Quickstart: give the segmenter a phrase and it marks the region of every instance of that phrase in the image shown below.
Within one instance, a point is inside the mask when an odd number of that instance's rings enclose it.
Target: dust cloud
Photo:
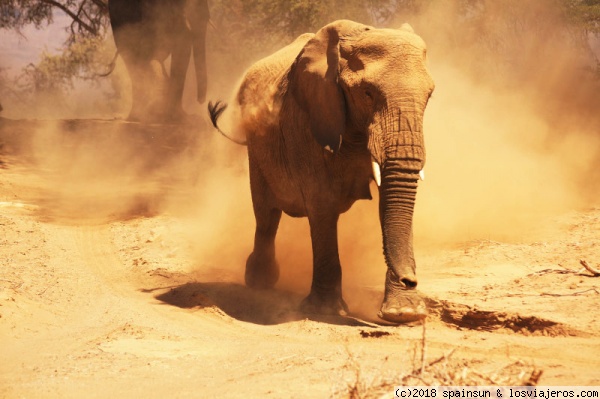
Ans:
[[[426,112],[425,129],[427,150],[426,179],[420,186],[415,225],[417,242],[447,242],[473,239],[520,240],[533,233],[553,215],[575,208],[592,205],[598,193],[598,176],[595,171],[600,164],[600,84],[588,69],[594,61],[579,49],[561,14],[545,2],[532,0],[527,2],[485,2],[487,13],[475,21],[452,18],[456,11],[445,5],[430,9],[428,14],[416,17],[415,26],[429,44],[430,68],[436,82],[436,90]]]
[[[576,208],[597,205],[600,158],[600,102],[598,84],[583,67],[588,60],[581,57],[559,13],[539,11],[542,1],[530,1],[524,9],[509,1],[484,3],[494,11],[474,23],[471,14],[456,17],[456,9],[448,6],[430,7],[411,14],[398,15],[389,26],[409,22],[428,44],[429,67],[437,87],[426,111],[424,128],[427,147],[426,179],[420,183],[414,224],[417,255],[437,246],[473,240],[523,240],[535,235],[554,215]],[[245,260],[252,248],[254,226],[245,149],[227,141],[210,128],[203,108],[191,103],[189,79],[186,90],[187,109],[198,113],[190,126],[142,125],[123,122],[74,120],[40,125],[34,143],[34,153],[47,185],[41,194],[45,218],[66,223],[101,222],[167,213],[182,220],[181,240],[190,242],[197,269],[224,273],[242,283]],[[376,186],[370,186],[375,200],[358,202],[340,221],[340,249],[346,290],[361,286],[380,295],[385,271],[378,215]],[[282,268],[278,288],[305,293],[309,292],[312,260],[307,220],[283,217],[277,240],[277,255]],[[209,83],[208,99],[228,99],[242,72],[239,66],[223,68],[224,60],[213,60],[208,70],[210,82],[229,82],[218,87]],[[360,307],[360,297],[347,298],[351,307]],[[128,101],[119,99],[119,107],[127,107]]]

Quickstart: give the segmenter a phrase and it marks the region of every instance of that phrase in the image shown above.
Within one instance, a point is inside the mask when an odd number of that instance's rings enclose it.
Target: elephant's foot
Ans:
[[[387,321],[398,323],[406,323],[423,320],[427,315],[427,309],[424,301],[416,290],[413,289],[397,290],[393,295],[387,295],[387,292],[378,315],[381,318]]]
[[[336,293],[331,293],[323,294],[313,291],[301,302],[300,309],[303,313],[310,314],[333,315],[346,316],[348,313],[348,307],[340,294]]]
[[[414,288],[410,288],[400,282],[395,281],[393,272],[388,271],[386,278],[386,285],[384,299],[380,310],[378,316],[384,320],[396,323],[408,323],[423,320],[427,315],[427,308],[425,302],[418,292]]]
[[[255,252],[252,252],[248,258],[246,263],[245,278],[245,282],[248,287],[260,289],[268,289],[273,287],[279,279],[279,266],[274,258],[268,258],[257,256]]]

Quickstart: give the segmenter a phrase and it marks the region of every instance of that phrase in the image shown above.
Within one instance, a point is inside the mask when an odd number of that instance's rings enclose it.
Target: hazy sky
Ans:
[[[45,50],[52,53],[57,52],[68,36],[65,28],[69,26],[70,20],[66,15],[61,12],[56,12],[54,18],[54,22],[50,25],[38,30],[31,26],[27,26],[22,30],[23,36],[17,34],[11,30],[0,30],[0,68],[8,68],[8,74],[13,75],[18,74],[23,67],[30,63],[34,63],[38,61],[41,53]]]

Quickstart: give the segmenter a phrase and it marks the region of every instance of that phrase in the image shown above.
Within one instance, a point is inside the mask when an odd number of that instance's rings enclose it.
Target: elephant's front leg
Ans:
[[[256,221],[256,227],[253,251],[248,258],[246,263],[245,280],[247,286],[254,288],[259,288],[264,289],[273,287],[279,278],[279,266],[276,260],[275,253],[275,239],[282,213],[281,209],[277,209],[272,206],[273,196],[263,177],[257,169],[250,166],[250,172],[251,188],[254,212]]]
[[[330,212],[325,209],[315,214],[309,214],[309,220],[313,253],[313,275],[311,291],[308,297],[303,300],[301,307],[304,312],[311,313],[344,315],[349,311],[342,295],[342,274],[338,251],[337,232],[337,224],[339,216],[336,212]]]

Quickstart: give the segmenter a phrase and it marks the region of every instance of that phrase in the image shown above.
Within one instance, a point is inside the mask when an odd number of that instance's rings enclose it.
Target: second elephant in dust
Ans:
[[[379,213],[387,271],[385,277],[385,293],[379,316],[389,321],[405,322],[423,319],[427,314],[424,302],[416,293],[417,278],[412,239],[413,212],[419,176],[425,161],[423,130],[423,114],[435,85],[426,68],[426,45],[408,25],[398,29],[378,29],[346,20],[332,22],[314,34],[304,34],[286,47],[253,65],[242,80],[233,109],[237,134],[244,134],[248,147],[251,191],[256,222],[254,248],[247,261],[245,276],[247,286],[268,288],[275,284],[280,274],[275,254],[275,239],[282,212],[295,217],[308,217],[313,251],[313,274],[311,291],[301,304],[304,311],[333,314],[348,311],[342,296],[342,273],[338,252],[337,227],[339,215],[349,209],[357,199],[371,199],[369,184],[373,178],[379,187],[380,199]],[[223,108],[213,106],[209,109],[215,125]]]

